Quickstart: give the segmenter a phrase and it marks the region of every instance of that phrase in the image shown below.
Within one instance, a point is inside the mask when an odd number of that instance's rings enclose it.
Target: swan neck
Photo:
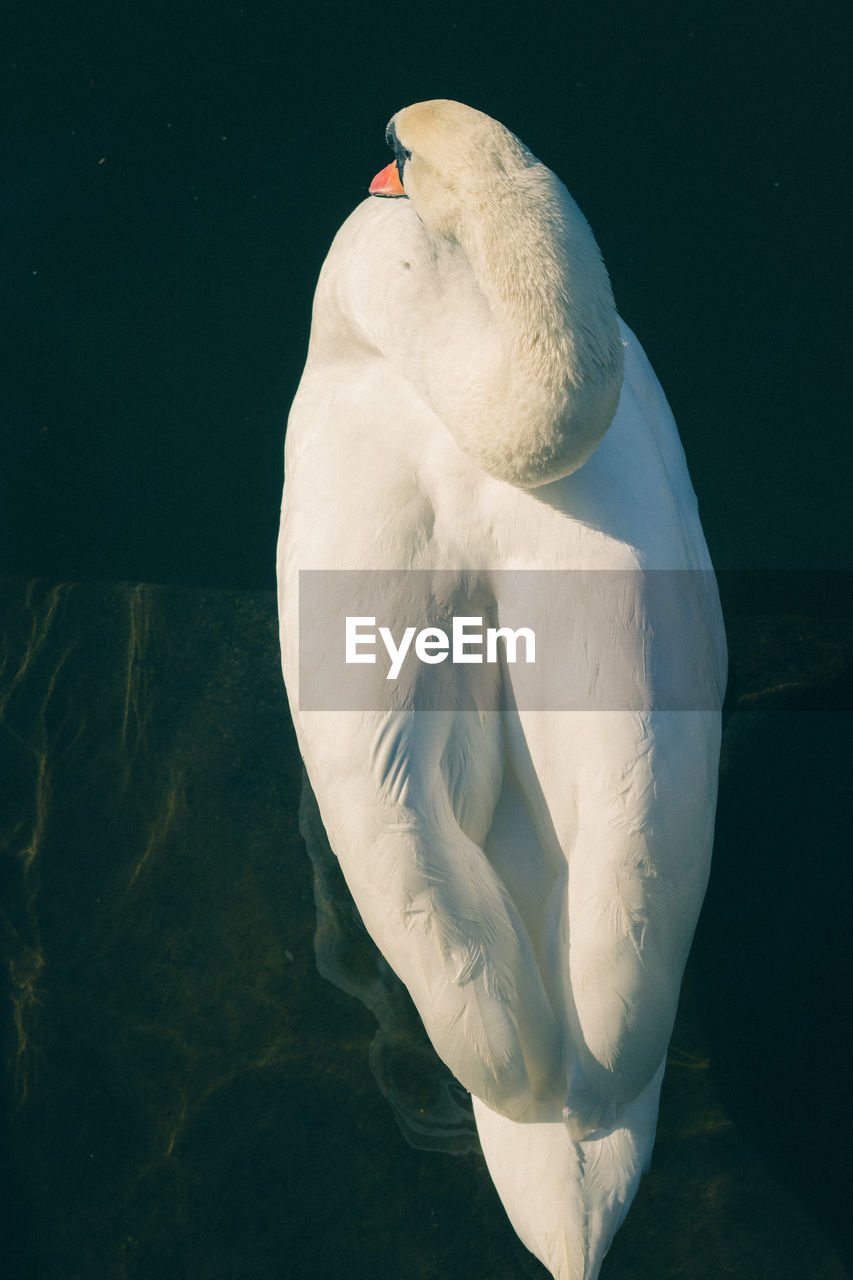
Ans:
[[[609,279],[587,222],[561,183],[539,164],[472,216],[458,238],[491,313],[498,356],[492,355],[476,412],[469,401],[460,406],[466,417],[449,424],[465,450],[475,455],[483,467],[503,479],[527,487],[549,482],[579,468],[594,451],[616,412],[622,375],[622,349]]]

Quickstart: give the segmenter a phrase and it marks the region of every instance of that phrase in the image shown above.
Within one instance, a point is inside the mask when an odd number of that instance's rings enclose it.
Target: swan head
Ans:
[[[421,220],[428,229],[449,239],[461,238],[463,225],[471,219],[479,205],[499,198],[501,191],[518,179],[520,173],[539,164],[526,147],[502,124],[480,111],[452,100],[433,100],[412,105],[397,112],[388,123],[386,137],[395,154],[396,164],[403,190],[410,198]]]
[[[435,267],[435,288],[444,305],[434,348],[447,356],[419,380],[419,390],[465,451],[493,476],[528,488],[549,483],[573,472],[588,459],[610,425],[618,406],[623,372],[623,353],[610,282],[591,229],[561,181],[506,127],[484,113],[452,100],[431,100],[405,107],[393,116],[385,132],[396,158],[370,185],[373,195],[407,196],[426,235],[426,265],[464,262],[470,284],[445,299],[441,293],[447,279],[459,284],[458,274]],[[458,316],[456,332],[464,335],[465,359],[460,361],[446,336]]]

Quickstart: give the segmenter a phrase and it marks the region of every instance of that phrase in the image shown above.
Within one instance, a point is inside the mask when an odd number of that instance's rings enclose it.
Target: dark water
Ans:
[[[406,1001],[361,935],[318,840],[299,834],[301,771],[279,678],[272,592],[283,426],[305,355],[313,283],[332,236],[385,159],[383,128],[393,109],[426,96],[455,96],[500,117],[564,178],[596,229],[622,312],[646,346],[676,411],[716,565],[757,571],[722,582],[735,663],[712,884],[687,976],[666,1082],[654,1165],[604,1268],[611,1280],[844,1277],[853,1251],[847,1205],[849,1134],[849,580],[823,572],[851,566],[849,483],[849,8],[826,0],[806,5],[442,4],[157,3],[128,7],[91,2],[84,7],[35,2],[2,19],[3,204],[0,567],[2,573],[0,945],[8,989],[2,1020],[7,1080],[3,1101],[0,1274],[25,1280],[320,1279],[334,1275],[498,1280],[541,1274],[517,1244],[472,1144],[466,1106],[423,1047]],[[360,988],[357,1000],[318,975],[316,895],[321,969]]]
[[[717,567],[850,568],[848,354],[850,347],[850,7],[836,0],[801,3],[574,3],[358,4],[337,0],[302,6],[283,0],[155,0],[136,6],[32,0],[4,18],[0,153],[4,160],[0,433],[10,494],[0,505],[6,568],[65,581],[92,578],[254,587],[272,586],[283,424],[304,360],[313,287],[331,238],[387,156],[382,134],[393,110],[424,97],[457,97],[505,121],[563,178],[591,221],[610,271],[619,309],[645,345],[676,412]]]

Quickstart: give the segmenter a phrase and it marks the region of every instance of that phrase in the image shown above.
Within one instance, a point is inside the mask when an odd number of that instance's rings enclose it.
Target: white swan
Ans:
[[[715,584],[679,439],[663,393],[635,337],[616,317],[606,272],[588,225],[560,181],[497,121],[458,103],[435,100],[395,114],[387,132],[396,157],[370,190],[409,199],[366,199],[340,229],[324,265],[316,293],[308,360],[288,424],[278,570],[283,669],[299,743],[328,834],[366,926],[411,993],[438,1053],[471,1092],[482,1146],[498,1192],[522,1241],[559,1280],[592,1280],[630,1202],[652,1147],[663,1066],[685,960],[706,885],[713,831],[725,645]],[[406,623],[435,626],[471,610],[473,598],[492,619],[520,626],[526,606],[564,643],[563,666],[543,672],[538,703],[526,695],[520,666],[458,665],[450,682],[418,699],[431,672],[450,670],[408,657],[401,692],[379,664],[343,672],[380,675],[362,709],[344,708],[340,612],[385,620],[396,644]],[[543,591],[542,571],[583,571],[566,611]],[[316,581],[342,589],[342,600],[306,592]],[[666,608],[655,606],[653,583],[666,579]],[[671,672],[680,672],[681,701],[666,692]],[[575,692],[567,703],[563,681],[568,669]],[[335,570],[328,581],[305,570]]]

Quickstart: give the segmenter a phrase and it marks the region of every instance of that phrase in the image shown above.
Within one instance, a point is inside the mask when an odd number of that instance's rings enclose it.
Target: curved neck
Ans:
[[[434,395],[440,414],[462,448],[494,476],[524,487],[546,483],[576,470],[592,453],[610,424],[618,403],[622,374],[622,350],[609,280],[589,226],[561,183],[545,168],[537,165],[518,177],[489,203],[471,211],[456,236],[489,309],[491,322],[490,340],[469,352],[470,364],[455,389],[443,384]]]

